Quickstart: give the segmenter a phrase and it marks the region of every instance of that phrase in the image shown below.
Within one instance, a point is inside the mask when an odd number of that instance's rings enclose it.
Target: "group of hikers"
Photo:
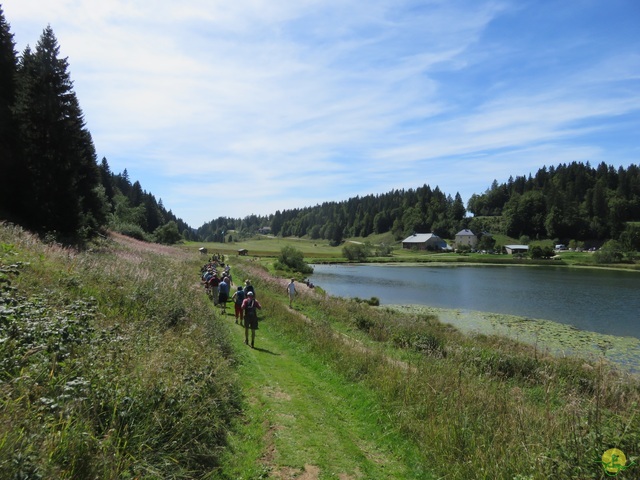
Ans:
[[[258,321],[257,310],[262,308],[256,297],[254,288],[249,279],[245,280],[244,286],[238,285],[230,298],[230,291],[233,285],[230,266],[224,264],[223,258],[213,258],[203,266],[201,280],[209,296],[213,301],[215,306],[219,306],[223,315],[226,315],[227,303],[230,299],[234,305],[235,323],[245,327],[245,344],[254,348],[255,338],[255,332],[258,328]],[[251,340],[249,345],[249,333],[251,329]]]
[[[224,263],[224,256],[214,255],[209,260],[201,269],[201,281],[209,297],[213,300],[214,306],[219,307],[222,314],[226,316],[227,302],[232,300],[234,307],[235,323],[245,328],[245,344],[254,348],[255,338],[255,332],[258,328],[258,321],[257,310],[262,308],[256,297],[255,290],[249,279],[244,280],[244,285],[237,285],[236,290],[231,294],[233,283],[230,265]],[[294,279],[292,278],[286,289],[289,300],[289,307],[293,309],[293,302],[297,292]],[[312,289],[313,286],[308,280],[304,282]],[[251,331],[251,338],[249,344],[249,331]]]

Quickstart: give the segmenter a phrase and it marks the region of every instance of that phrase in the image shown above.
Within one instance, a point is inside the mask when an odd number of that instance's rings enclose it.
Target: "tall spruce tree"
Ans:
[[[24,214],[23,222],[29,227],[39,231],[55,231],[67,237],[95,232],[104,222],[103,198],[98,194],[100,179],[93,142],[84,120],[68,71],[67,58],[59,58],[59,45],[52,29],[49,25],[43,32],[34,52],[27,46],[18,67],[18,83],[15,115],[19,128],[19,136],[24,157],[23,165],[24,169],[16,180],[21,185],[19,198]]]
[[[13,209],[15,205],[15,185],[14,178],[16,174],[16,169],[19,164],[19,153],[17,148],[15,123],[13,119],[12,108],[15,102],[16,86],[17,56],[13,35],[10,31],[10,26],[6,21],[0,4],[0,173],[0,218],[12,220],[18,216]]]

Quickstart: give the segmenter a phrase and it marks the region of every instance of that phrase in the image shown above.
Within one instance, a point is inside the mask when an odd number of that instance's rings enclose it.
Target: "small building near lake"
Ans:
[[[526,245],[505,245],[504,247],[508,255],[509,254],[524,254],[528,253],[529,247]]]
[[[403,249],[433,250],[444,250],[448,249],[447,243],[437,235],[432,233],[418,233],[410,236],[403,240],[402,243]]]

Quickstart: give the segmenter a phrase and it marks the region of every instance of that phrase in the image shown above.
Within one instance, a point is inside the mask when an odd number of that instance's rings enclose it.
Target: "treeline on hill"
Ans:
[[[513,238],[554,239],[567,243],[571,240],[602,242],[608,239],[622,239],[636,250],[640,250],[640,226],[629,223],[640,220],[640,168],[635,165],[616,169],[603,163],[594,168],[589,165],[576,162],[548,168],[543,167],[533,176],[520,176],[500,185],[496,180],[483,194],[474,194],[469,201],[466,210],[459,193],[455,198],[427,185],[416,189],[396,190],[385,194],[357,197],[341,202],[327,202],[313,207],[280,211],[267,217],[250,216],[242,220],[220,218],[204,225],[196,231],[200,237],[209,241],[222,241],[225,231],[236,230],[238,235],[252,234],[261,227],[269,226],[272,235],[307,237],[314,239],[325,239],[336,245],[344,238],[391,232],[397,241],[415,232],[433,232],[443,238],[453,239],[458,231],[466,227],[477,233],[503,234]],[[466,216],[467,210],[474,215]]]
[[[166,210],[162,203],[162,200],[156,201],[154,195],[142,189],[140,182],[136,181],[132,184],[125,169],[122,174],[113,174],[110,170],[107,159],[103,158],[99,167],[101,178],[101,185],[104,189],[105,195],[110,206],[110,212],[108,216],[108,224],[110,229],[138,239],[170,244],[182,239],[191,240],[197,240],[193,229],[182,220],[176,217],[170,210]]]
[[[372,234],[392,232],[397,239],[415,232],[434,232],[445,238],[450,238],[466,224],[464,204],[460,195],[456,194],[455,198],[445,194],[436,186],[433,190],[427,185],[415,189],[397,190],[384,194],[356,197],[340,202],[328,202],[312,207],[279,211],[269,216],[261,217],[253,215],[241,220],[220,218],[204,225],[197,230],[197,234],[205,240],[216,241],[222,231],[236,230],[240,236],[266,226],[270,227],[270,234],[284,236],[308,236],[312,239],[325,239],[334,245],[339,245],[344,238],[355,237],[365,237]]]
[[[548,238],[586,240],[618,239],[623,234],[633,232],[638,236],[637,226],[628,223],[640,220],[640,168],[636,165],[616,169],[601,162],[595,169],[588,164],[575,162],[552,167],[539,169],[535,175],[512,177],[505,183],[499,185],[496,180],[484,194],[472,196],[468,203],[468,209],[477,219],[476,223],[481,227],[484,217],[499,218],[498,228],[500,232],[512,237]]]
[[[0,217],[56,239],[77,241],[89,238],[107,226],[145,239],[171,243],[191,233],[191,229],[141,188],[139,182],[131,184],[127,174],[112,175],[105,158],[98,167],[95,147],[73,88],[66,58],[59,58],[60,48],[50,25],[44,30],[34,50],[29,47],[18,57],[10,28],[0,5],[0,171]]]

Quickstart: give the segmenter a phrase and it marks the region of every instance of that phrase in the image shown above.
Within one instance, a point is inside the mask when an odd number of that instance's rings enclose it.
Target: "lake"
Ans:
[[[579,329],[610,335],[640,337],[640,273],[599,269],[552,267],[490,266],[413,266],[391,265],[313,265],[314,271],[311,281],[331,295],[367,299],[377,296],[382,304],[413,304],[452,309],[465,309],[549,320],[574,326]]]

